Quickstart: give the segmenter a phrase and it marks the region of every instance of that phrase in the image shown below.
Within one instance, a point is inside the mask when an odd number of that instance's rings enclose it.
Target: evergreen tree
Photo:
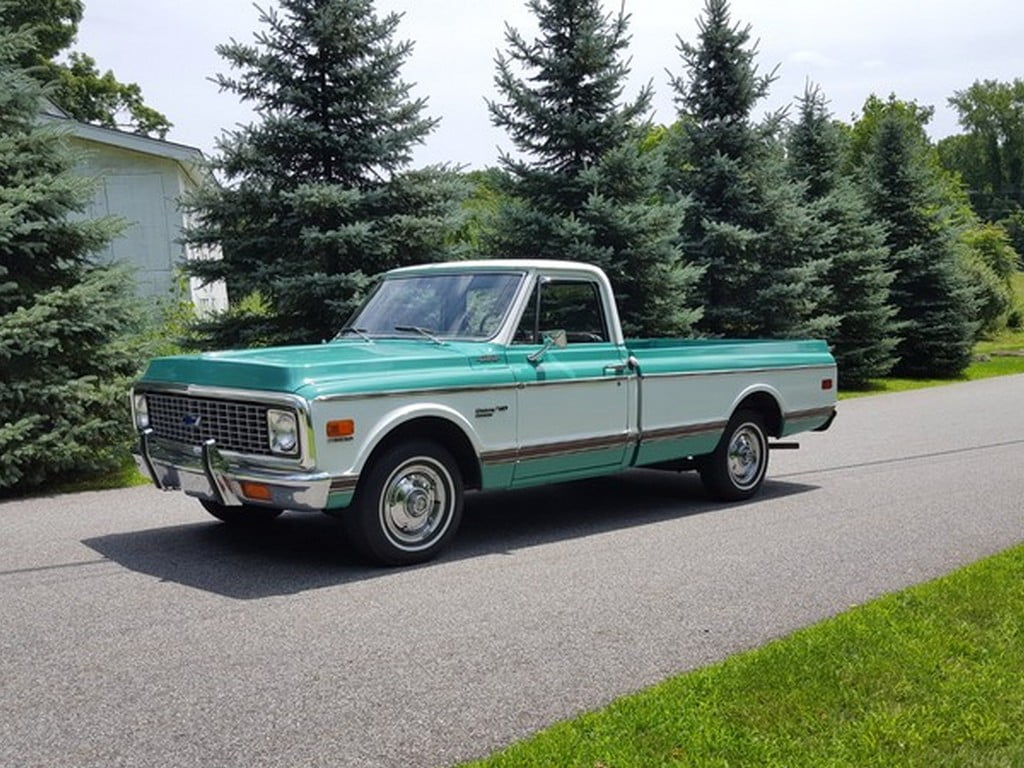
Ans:
[[[890,291],[903,337],[896,349],[899,360],[893,371],[896,375],[916,377],[960,375],[969,363],[976,325],[973,293],[962,272],[957,252],[956,232],[945,218],[942,191],[916,125],[896,108],[880,116],[865,161],[864,171],[869,204],[874,215],[885,223],[892,267],[896,275]]]
[[[58,128],[40,125],[41,87],[18,63],[33,49],[34,39],[24,31],[13,32],[4,5],[0,4],[0,457],[0,489],[35,486],[51,478],[112,468],[125,459],[130,426],[126,394],[129,380],[136,372],[141,354],[128,334],[137,329],[137,307],[131,278],[121,269],[94,265],[89,259],[121,229],[116,220],[88,220],[82,216],[92,197],[92,182],[71,173],[77,159]]]
[[[709,334],[735,336],[828,336],[837,320],[823,312],[829,295],[823,279],[828,262],[810,255],[822,251],[809,243],[827,235],[803,204],[800,186],[787,178],[779,132],[782,115],[771,115],[758,125],[751,118],[755,105],[766,96],[775,74],[759,75],[755,60],[757,47],[750,44],[750,28],[732,24],[727,0],[706,0],[696,46],[679,39],[679,50],[687,75],[672,80],[678,106],[685,161],[669,175],[668,184],[691,199],[682,229],[686,257],[706,267],[701,285],[705,311],[701,328]]]
[[[528,6],[537,18],[540,34],[530,42],[512,28],[506,29],[507,54],[498,54],[495,82],[502,100],[488,103],[494,125],[506,129],[519,155],[502,153],[501,164],[512,180],[505,192],[511,199],[504,204],[487,244],[496,254],[511,257],[571,259],[599,265],[609,274],[618,302],[627,335],[686,335],[699,315],[690,297],[700,271],[682,263],[676,237],[685,203],[660,200],[661,154],[641,151],[652,94],[648,85],[630,102],[621,101],[629,68],[623,57],[629,43],[627,14],[605,15],[598,0],[530,0]]]
[[[261,11],[262,30],[253,46],[232,42],[217,49],[241,74],[236,77],[218,76],[219,86],[253,105],[261,121],[223,135],[212,164],[226,183],[206,187],[187,202],[196,222],[186,236],[196,246],[219,246],[223,259],[189,262],[190,273],[205,280],[225,279],[232,301],[241,307],[207,328],[213,345],[314,342],[333,336],[351,313],[373,275],[389,268],[446,258],[457,211],[458,177],[443,166],[409,171],[412,149],[432,131],[437,121],[423,116],[425,100],[410,98],[411,87],[400,79],[400,70],[411,51],[411,42],[391,42],[401,17],[394,13],[378,19],[371,0],[280,0],[281,11]]]
[[[856,387],[865,385],[869,379],[886,375],[896,362],[893,353],[899,339],[894,307],[890,303],[889,291],[894,275],[888,268],[889,252],[885,245],[885,227],[873,220],[862,192],[842,170],[844,159],[842,132],[829,113],[824,95],[818,88],[808,88],[799,102],[799,118],[788,134],[788,159],[791,178],[803,184],[805,199],[818,219],[826,225],[828,236],[820,242],[832,262],[825,278],[832,292],[824,310],[840,320],[830,339],[843,386]]]

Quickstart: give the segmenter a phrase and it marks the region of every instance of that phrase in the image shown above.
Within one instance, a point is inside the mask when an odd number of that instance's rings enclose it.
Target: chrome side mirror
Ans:
[[[567,337],[565,329],[557,329],[544,334],[544,342],[542,348],[533,353],[528,355],[527,359],[530,363],[535,365],[539,363],[545,354],[553,347],[561,349],[567,347]]]

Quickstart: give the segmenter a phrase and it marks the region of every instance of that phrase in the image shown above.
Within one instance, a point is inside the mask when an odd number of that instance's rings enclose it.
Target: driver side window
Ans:
[[[606,342],[610,339],[597,284],[587,281],[554,279],[538,281],[514,335],[513,344],[542,344],[545,336],[564,329],[568,344]]]

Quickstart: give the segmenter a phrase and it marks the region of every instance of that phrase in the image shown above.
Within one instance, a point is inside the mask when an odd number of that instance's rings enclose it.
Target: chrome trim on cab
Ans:
[[[784,416],[785,420],[807,420],[815,418],[827,418],[833,415],[836,410],[834,406],[827,406],[818,408],[787,412]]]
[[[481,462],[487,464],[495,464],[542,458],[552,458],[560,456],[619,447],[625,448],[629,443],[631,438],[631,433],[623,432],[612,435],[595,437],[563,442],[539,444],[504,450],[484,452],[480,456]]]
[[[317,396],[313,402],[324,403],[346,401],[356,399],[374,399],[420,395],[439,395],[462,394],[481,392],[493,392],[502,390],[541,387],[568,386],[576,384],[599,383],[607,383],[611,377],[607,374],[583,378],[563,379],[544,381],[518,381],[505,384],[473,385],[433,388],[413,388],[397,390]],[[619,375],[618,379],[625,381],[634,377]]]
[[[483,464],[499,464],[539,458],[550,458],[620,446],[626,446],[638,440],[641,445],[648,443],[674,440],[698,436],[721,433],[728,424],[727,419],[709,422],[646,430],[577,440],[542,444],[481,453],[480,459]],[[786,413],[784,419],[806,419],[831,416],[835,410],[831,407],[826,407]]]
[[[716,421],[675,427],[661,428],[643,431],[640,436],[640,443],[672,440],[714,433],[723,431],[727,425],[727,421]]]
[[[644,373],[644,378],[669,378],[698,377],[722,375],[758,374],[763,373],[782,373],[794,371],[819,370],[833,371],[834,366],[825,364],[815,364],[811,365],[800,365],[739,369],[729,369],[671,372]]]
[[[339,492],[354,492],[358,482],[358,476],[353,476],[343,476],[334,478],[331,483],[330,488],[330,492],[334,493]]]
[[[431,388],[410,388],[382,391],[325,395],[314,398],[314,402],[336,402],[357,399],[374,399],[415,395],[438,395],[463,394],[529,387],[547,387],[600,382],[608,382],[609,374],[605,371],[602,375],[580,378],[537,381],[510,382],[505,384],[473,385]],[[642,379],[663,378],[676,378],[785,372],[811,370],[832,370],[832,366],[824,365],[810,365],[808,366],[786,366],[775,368],[742,369],[684,372],[644,373]],[[637,377],[633,375],[621,377],[621,372],[615,373],[624,380],[630,380]],[[621,367],[629,368],[628,362]]]
[[[316,397],[313,402],[322,403],[338,402],[359,399],[375,399],[427,394],[432,395],[464,394],[478,392],[492,392],[507,389],[515,389],[519,387],[518,383],[513,382],[508,384],[472,385],[437,388],[415,388],[396,390],[355,393],[349,393],[333,395],[324,395]]]

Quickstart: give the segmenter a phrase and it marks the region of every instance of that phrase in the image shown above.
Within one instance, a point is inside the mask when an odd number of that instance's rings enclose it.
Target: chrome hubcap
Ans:
[[[764,446],[760,433],[753,425],[745,424],[735,431],[729,444],[728,457],[728,469],[731,479],[737,487],[744,489],[755,485],[759,478],[763,464]]]
[[[406,550],[424,549],[444,533],[450,521],[453,496],[451,479],[444,467],[425,458],[421,457],[410,460],[396,469],[386,482],[380,505],[380,516],[386,533],[395,545]]]

